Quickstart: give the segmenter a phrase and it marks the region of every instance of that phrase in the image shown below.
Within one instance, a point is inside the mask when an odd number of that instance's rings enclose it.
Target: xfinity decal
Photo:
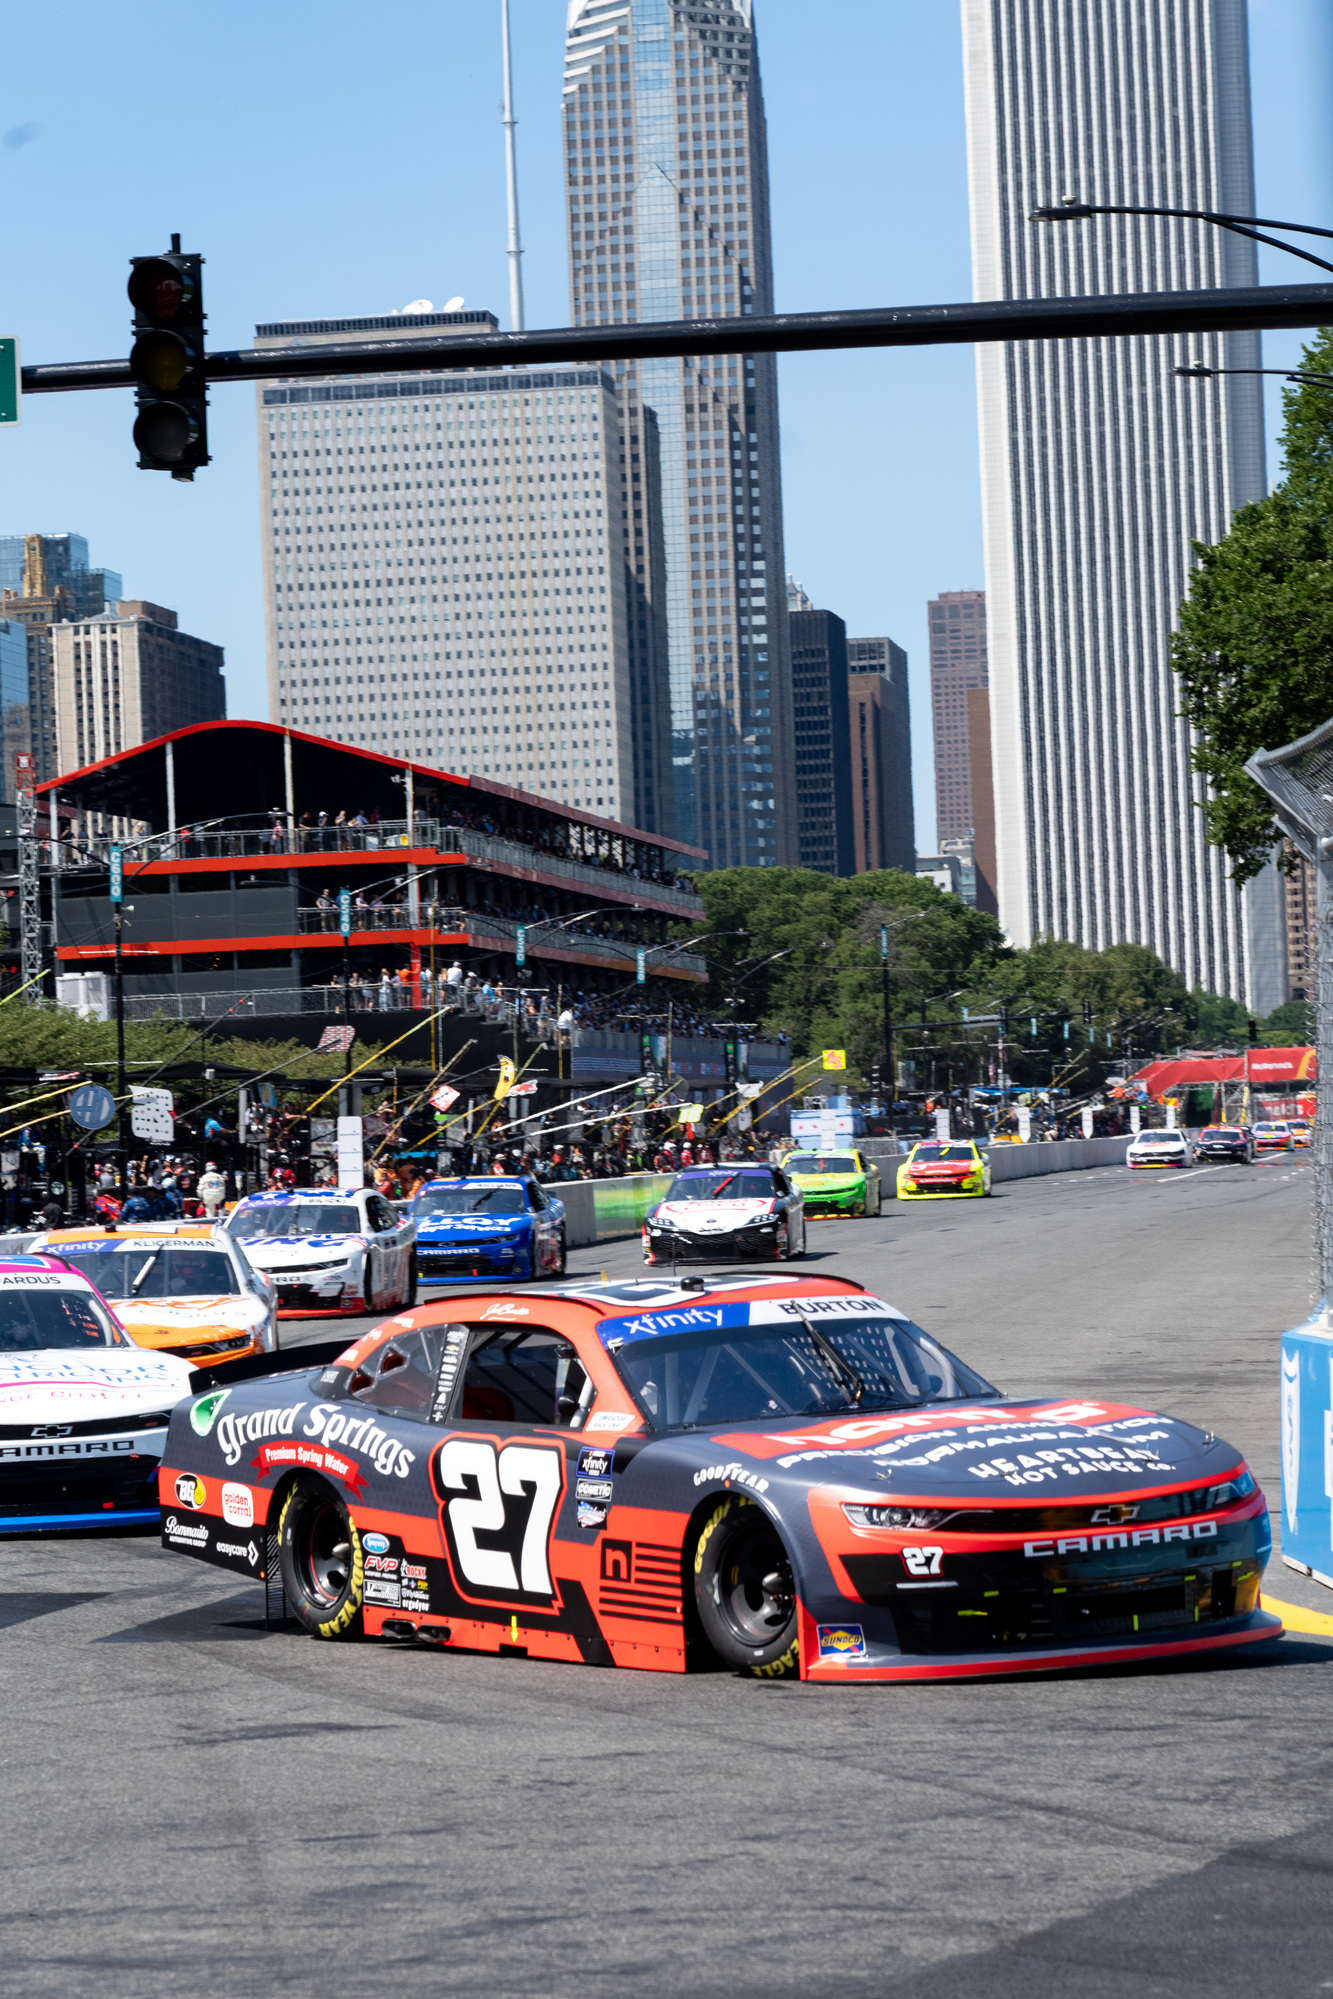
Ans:
[[[751,1308],[749,1304],[729,1304],[709,1307],[701,1306],[682,1310],[647,1313],[628,1318],[602,1320],[597,1329],[602,1343],[609,1349],[626,1341],[660,1336],[667,1333],[750,1324]]]

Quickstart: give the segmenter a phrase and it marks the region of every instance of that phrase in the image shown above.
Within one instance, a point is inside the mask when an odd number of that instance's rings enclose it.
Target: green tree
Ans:
[[[1209,796],[1203,805],[1209,840],[1227,851],[1235,880],[1242,883],[1262,870],[1278,837],[1265,795],[1244,772],[1244,763],[1257,749],[1277,747],[1308,732],[1333,716],[1333,389],[1306,383],[1285,392],[1284,480],[1270,496],[1237,511],[1228,534],[1214,546],[1194,545],[1197,567],[1170,646],[1185,715],[1196,731],[1194,765],[1208,780]],[[1333,374],[1333,330],[1324,330],[1305,351],[1304,367]]]
[[[1271,1047],[1307,1046],[1312,1044],[1314,1035],[1314,1002],[1293,1000],[1278,1006],[1261,1022],[1261,1042]]]

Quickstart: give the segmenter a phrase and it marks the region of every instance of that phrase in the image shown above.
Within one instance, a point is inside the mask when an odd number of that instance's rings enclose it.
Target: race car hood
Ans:
[[[219,1294],[215,1296],[196,1296],[167,1300],[119,1300],[115,1306],[117,1318],[136,1341],[152,1340],[157,1335],[168,1341],[177,1339],[184,1333],[196,1334],[214,1329],[225,1332],[248,1330],[267,1318],[267,1307],[258,1298]]]
[[[0,1355],[0,1424],[25,1424],[88,1422],[104,1417],[110,1425],[125,1417],[169,1408],[189,1393],[189,1365],[175,1356],[134,1349],[104,1349],[88,1353],[65,1349]]]
[[[241,1245],[248,1259],[256,1268],[275,1273],[291,1268],[304,1269],[317,1262],[333,1262],[335,1257],[348,1258],[363,1245],[363,1238],[353,1235],[314,1235],[242,1239]]]
[[[821,1192],[826,1191],[833,1192],[853,1189],[859,1186],[866,1177],[863,1172],[854,1171],[849,1173],[829,1174],[796,1173],[790,1176],[794,1184],[801,1188]]]
[[[654,1212],[656,1219],[669,1221],[677,1226],[695,1231],[702,1227],[724,1230],[737,1228],[749,1222],[762,1220],[776,1211],[774,1199],[743,1199],[710,1201],[690,1200],[661,1202]]]
[[[771,1480],[783,1475],[805,1487],[836,1485],[844,1497],[857,1496],[876,1504],[952,1502],[977,1507],[1069,1505],[1174,1486],[1202,1485],[1226,1477],[1241,1460],[1239,1451],[1188,1423],[1140,1408],[1091,1398],[1052,1401],[959,1402],[910,1411],[841,1415],[810,1421],[728,1427],[710,1434],[710,1448]]]

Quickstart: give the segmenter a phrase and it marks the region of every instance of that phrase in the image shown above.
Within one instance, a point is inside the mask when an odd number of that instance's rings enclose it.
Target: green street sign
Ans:
[[[10,337],[0,337],[0,427],[19,424],[21,412],[21,378],[18,339]]]

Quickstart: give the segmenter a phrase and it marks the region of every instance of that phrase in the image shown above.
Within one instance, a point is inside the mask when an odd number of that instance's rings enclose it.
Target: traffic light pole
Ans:
[[[219,351],[205,355],[200,372],[207,384],[386,373],[448,371],[671,356],[905,347],[1306,327],[1328,324],[1333,315],[1333,283],[970,302],[908,307],[699,319],[405,340],[338,343],[330,346]],[[140,387],[141,383],[125,359],[28,365],[21,370],[24,394]]]

